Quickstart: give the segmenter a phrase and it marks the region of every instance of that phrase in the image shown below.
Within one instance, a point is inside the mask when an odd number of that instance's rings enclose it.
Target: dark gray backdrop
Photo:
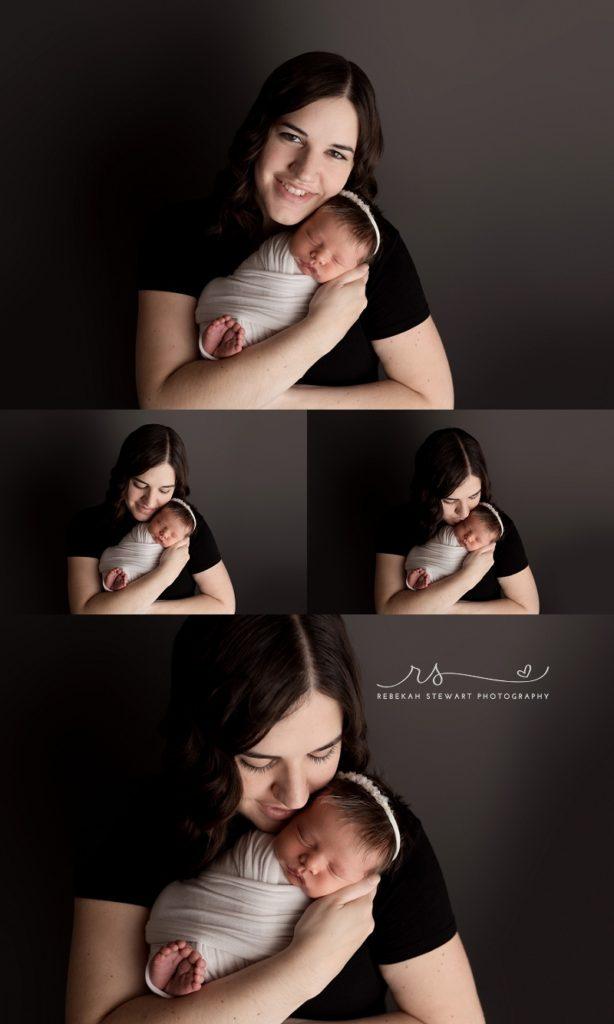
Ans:
[[[174,428],[185,441],[190,467],[191,499],[210,525],[235,588],[239,612],[267,612],[301,610],[306,608],[306,427],[303,413],[269,413],[100,411],[96,412],[28,412],[0,413],[0,425],[5,442],[0,455],[3,481],[14,501],[5,500],[0,517],[4,538],[5,585],[0,603],[9,612],[67,612],[65,530],[75,512],[103,501],[110,472],[125,436],[145,422],[159,422]]]
[[[310,412],[308,422],[308,511],[309,609],[316,611],[373,612],[373,581],[379,521],[388,509],[407,500],[416,449],[433,430],[456,425],[474,435],[483,447],[491,479],[494,501],[515,520],[538,585],[543,613],[613,612],[614,551],[609,541],[614,499],[614,484],[610,470],[614,440],[614,413],[603,411],[544,412],[480,411],[451,413],[357,413],[352,416]]]
[[[609,618],[508,619],[484,623],[476,620],[440,621],[355,617],[348,623],[361,668],[374,764],[405,797],[425,824],[441,862],[489,1021],[505,1024],[542,1024],[547,1021],[611,1019],[608,890],[611,877],[610,780],[614,766],[609,730],[614,703],[610,665],[611,627]],[[3,779],[11,784],[5,803],[5,824],[16,846],[1,845],[6,890],[2,916],[15,962],[4,995],[9,1019],[54,1024],[60,1019],[70,930],[72,845],[95,806],[96,834],[107,829],[117,797],[135,776],[155,770],[161,746],[155,731],[167,699],[171,641],[179,620],[34,618],[21,616],[1,625],[4,672],[0,745]],[[509,683],[488,683],[446,675],[442,687],[413,683],[395,689],[421,693],[421,701],[378,701],[378,684],[390,686],[405,676],[413,663],[425,676],[436,662],[441,671],[514,680]],[[548,700],[477,700],[477,692],[549,693]],[[40,951],[33,985],[31,960],[22,954],[33,936]],[[540,683],[522,683],[516,673],[528,663],[532,679],[550,669]],[[448,701],[445,696],[465,692],[473,697]]]
[[[314,0],[303,8],[272,0],[264,3],[140,0],[93,5],[59,0],[52,11],[29,2],[13,6],[3,23],[4,113],[3,194],[7,203],[2,277],[5,290],[3,404],[13,407],[133,407],[133,355],[136,241],[145,220],[165,202],[207,193],[234,132],[267,74],[288,57],[313,48],[339,51],[363,66],[374,82],[385,129],[386,151],[379,175],[381,207],[402,232],[413,255],[449,353],[460,407],[610,407],[612,358],[608,272],[612,234],[609,111],[612,8],[603,1],[542,0],[510,6],[479,0],[467,6],[448,0],[432,5],[393,0],[376,6],[369,0]]]

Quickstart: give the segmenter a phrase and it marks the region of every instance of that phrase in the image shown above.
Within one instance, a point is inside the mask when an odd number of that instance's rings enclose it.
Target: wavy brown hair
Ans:
[[[431,433],[416,452],[413,476],[410,487],[410,516],[417,544],[421,544],[432,538],[442,522],[441,501],[452,493],[470,475],[474,475],[481,480],[481,500],[491,502],[491,486],[484,454],[478,441],[470,434],[459,428],[444,428]]]
[[[217,209],[217,218],[211,229],[213,233],[221,233],[234,226],[254,239],[262,231],[262,215],[255,196],[254,168],[273,125],[284,116],[323,98],[346,97],[352,102],[358,116],[359,126],[358,142],[353,165],[346,187],[372,200],[378,194],[374,171],[383,151],[383,136],[373,88],[367,76],[356,64],[337,54],[316,51],[298,55],[275,69],[265,82],[247,116],[237,132],[229,150],[227,166],[218,177],[214,192]]]
[[[361,771],[367,764],[366,724],[357,667],[342,620],[335,615],[272,615],[187,619],[177,635],[173,650],[171,702],[162,728],[166,739],[166,776],[177,827],[183,877],[198,872],[227,845],[231,820],[236,816],[243,790],[234,756],[253,748],[275,724],[293,712],[310,691],[318,691],[338,702],[344,715],[340,768]]]
[[[138,428],[129,435],[122,444],[117,461],[111,471],[105,501],[110,507],[113,519],[118,522],[126,516],[125,498],[130,480],[163,463],[168,463],[175,471],[175,485],[173,496],[184,500],[189,494],[187,454],[183,440],[171,427],[158,424],[147,424]]]

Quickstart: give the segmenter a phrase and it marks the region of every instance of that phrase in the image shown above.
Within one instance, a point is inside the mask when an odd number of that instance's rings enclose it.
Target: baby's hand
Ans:
[[[237,354],[245,345],[245,330],[232,316],[225,315],[211,322],[205,329],[202,336],[202,345],[206,353],[219,359]]]
[[[431,583],[431,579],[429,574],[426,569],[421,567],[413,570],[407,574],[406,583],[409,589],[416,590],[426,589]]]

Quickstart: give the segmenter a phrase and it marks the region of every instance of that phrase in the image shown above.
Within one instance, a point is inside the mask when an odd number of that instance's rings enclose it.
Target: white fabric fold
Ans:
[[[424,568],[428,572],[432,583],[452,574],[460,568],[468,552],[458,541],[452,527],[444,526],[425,544],[412,547],[407,556],[405,563],[406,574],[417,568]]]
[[[312,277],[301,273],[290,251],[290,234],[280,232],[267,240],[228,277],[214,279],[207,284],[200,296],[195,315],[199,330],[199,347],[202,355],[206,356],[202,339],[203,330],[213,320],[223,315],[233,316],[244,328],[246,336],[246,346],[257,343],[298,321],[306,316],[311,298],[318,285]]]
[[[273,851],[274,836],[254,830],[242,837],[235,846],[194,879],[172,883],[163,890],[152,908],[145,935],[152,948],[151,955],[169,941],[182,939],[190,943],[205,959],[207,966],[207,981],[233,972],[251,963],[274,954],[287,946],[293,937],[295,925],[310,900],[301,889],[289,884]],[[148,971],[146,977],[149,985],[155,990],[150,981]]]
[[[108,547],[103,551],[99,563],[99,570],[103,578],[109,570],[117,567],[123,569],[130,582],[147,573],[157,566],[162,552],[164,548],[152,538],[145,524],[139,523],[116,545]]]

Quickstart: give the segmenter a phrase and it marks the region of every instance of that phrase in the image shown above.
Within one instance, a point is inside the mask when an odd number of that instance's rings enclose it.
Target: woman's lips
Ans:
[[[292,816],[294,811],[285,807],[276,805],[270,805],[261,803],[260,806],[265,815],[274,820],[283,820]]]
[[[306,191],[304,195],[300,196],[292,193],[284,186],[283,179],[274,178],[276,193],[285,200],[294,204],[301,205],[307,203],[317,195],[311,192]],[[291,186],[294,188],[298,188],[298,186]]]

